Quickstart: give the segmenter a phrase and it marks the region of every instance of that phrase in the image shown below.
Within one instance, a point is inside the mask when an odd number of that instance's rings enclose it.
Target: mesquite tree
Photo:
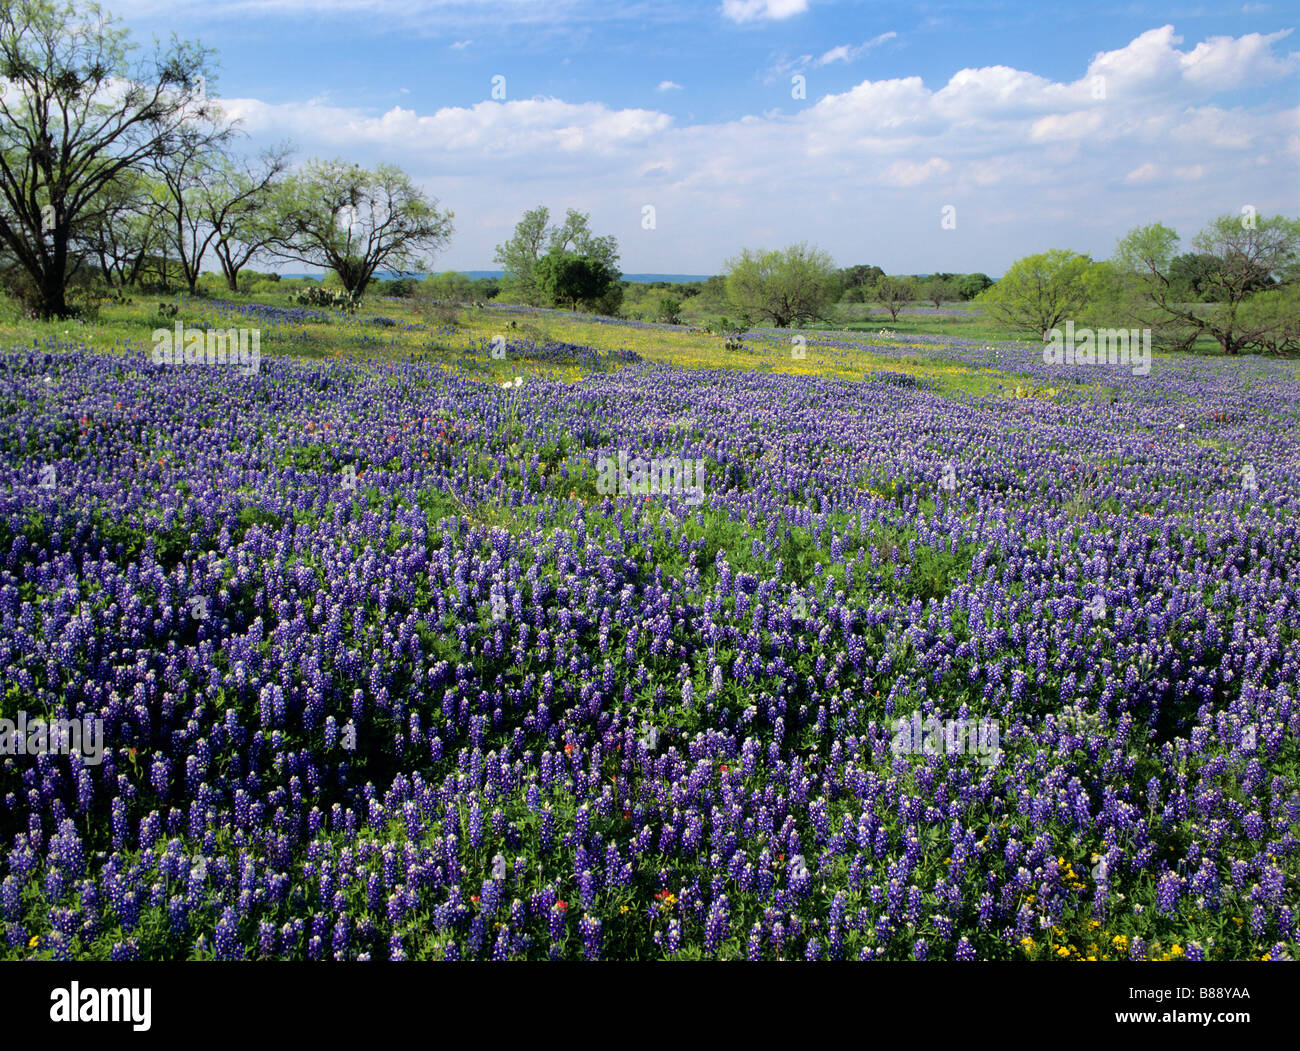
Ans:
[[[308,163],[304,171],[286,180],[281,197],[286,233],[282,243],[271,250],[278,256],[335,271],[347,293],[362,294],[377,271],[398,272],[424,268],[428,258],[447,245],[453,230],[453,212],[438,210],[436,200],[426,196],[399,167],[384,164],[372,171],[340,160]]]
[[[112,205],[114,195],[104,192],[127,171],[142,167],[148,159],[171,152],[186,124],[209,113],[207,49],[175,41],[138,63],[129,62],[129,35],[97,6],[39,0],[0,1],[0,76],[5,80],[0,95],[0,241],[32,284],[36,309],[44,317],[67,316],[67,280],[80,263],[77,239],[105,217],[98,213]]]

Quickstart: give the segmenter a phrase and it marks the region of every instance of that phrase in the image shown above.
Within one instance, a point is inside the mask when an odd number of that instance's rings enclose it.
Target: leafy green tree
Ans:
[[[591,305],[592,312],[605,316],[612,317],[620,316],[623,301],[629,282],[622,280],[611,280],[604,294],[597,298]],[[617,270],[611,272],[617,274]]]
[[[891,321],[896,321],[902,309],[917,299],[919,295],[918,281],[913,276],[897,277],[886,275],[876,280],[871,290],[871,298],[890,313]]]
[[[660,322],[667,324],[681,324],[681,302],[677,299],[670,297],[664,297],[659,303],[657,315]]]
[[[103,189],[94,209],[94,218],[82,230],[80,241],[86,250],[99,264],[101,278],[107,286],[123,288],[137,284],[147,271],[149,259],[160,253],[165,241],[165,232],[150,179],[138,170],[128,169]]]
[[[1253,348],[1265,353],[1292,354],[1300,351],[1300,284],[1290,283],[1257,292],[1243,302],[1241,310],[1242,326],[1250,333],[1249,340]]]
[[[702,300],[706,300],[712,303],[721,305],[727,301],[726,280],[725,275],[714,275],[709,277],[703,282],[700,295]]]
[[[869,288],[885,274],[881,267],[860,264],[842,269],[839,273],[841,286],[845,290]]]
[[[781,328],[822,317],[827,306],[837,298],[840,290],[838,271],[827,252],[799,243],[782,250],[760,251],[747,249],[727,262],[727,288],[729,301],[740,311],[771,321],[775,327]]]
[[[957,280],[958,292],[963,300],[971,300],[993,284],[993,280],[984,273],[969,273],[960,276]]]
[[[619,255],[617,240],[611,235],[597,237],[591,230],[589,225],[590,215],[568,208],[563,223],[551,231],[548,250],[590,258],[601,263],[605,269],[618,276],[620,272],[618,267]]]
[[[1281,216],[1249,218],[1230,214],[1214,219],[1193,238],[1193,247],[1203,259],[1198,261],[1200,281],[1206,303],[1184,303],[1173,272],[1179,235],[1159,222],[1135,229],[1119,241],[1112,259],[1118,271],[1123,274],[1136,309],[1146,312],[1159,324],[1181,328],[1195,335],[1206,334],[1215,340],[1224,354],[1232,355],[1269,337],[1268,326],[1273,313],[1241,309],[1250,296],[1277,277],[1290,273],[1300,255],[1300,221]]]
[[[341,160],[310,162],[303,171],[286,180],[285,235],[273,250],[280,257],[328,269],[337,275],[345,291],[361,295],[377,271],[400,273],[427,269],[429,257],[446,246],[453,231],[453,212],[439,210],[436,202],[416,187],[406,173],[394,165],[382,165],[371,171]]]
[[[944,302],[948,302],[957,298],[959,294],[955,282],[948,276],[935,275],[926,279],[921,285],[921,293],[924,299],[930,302],[937,308],[942,306]]]
[[[562,223],[551,226],[549,209],[543,205],[526,212],[516,225],[511,238],[496,248],[493,259],[504,268],[504,293],[512,299],[533,305],[542,305],[546,297],[538,284],[535,268],[542,257],[550,252],[596,259],[618,278],[619,253],[616,239],[611,235],[596,237],[589,227],[590,215],[569,208]]]
[[[465,275],[457,271],[446,271],[441,273],[427,276],[421,283],[421,291],[438,300],[454,303],[464,303],[473,299],[473,282]]]
[[[1215,265],[1212,257],[1198,253],[1184,253],[1173,258],[1170,263],[1169,272],[1171,297],[1181,302],[1187,303],[1207,301],[1207,297],[1210,293],[1209,275]]]
[[[504,268],[503,295],[531,305],[540,305],[541,300],[533,270],[547,247],[548,235],[549,211],[544,205],[527,212],[516,225],[511,239],[496,248],[493,259]]]
[[[978,301],[985,304],[994,318],[1016,329],[1035,333],[1045,340],[1051,329],[1058,327],[1066,320],[1080,317],[1094,295],[1088,279],[1093,262],[1089,256],[1062,249],[1055,249],[1021,258],[1014,263],[1001,279],[978,296]]]
[[[576,310],[579,305],[590,308],[607,294],[611,285],[617,282],[617,273],[611,270],[602,259],[572,254],[556,248],[547,253],[534,265],[534,274],[539,291],[548,302],[561,306],[566,305]]]
[[[66,285],[85,257],[78,241],[94,234],[114,200],[107,188],[130,170],[140,170],[150,158],[171,153],[188,122],[206,117],[210,105],[205,90],[212,82],[205,48],[175,41],[135,65],[128,61],[130,38],[98,5],[47,0],[8,0],[0,3],[0,73],[7,89],[0,96],[0,242],[29,282],[38,312],[45,317],[67,316]]]

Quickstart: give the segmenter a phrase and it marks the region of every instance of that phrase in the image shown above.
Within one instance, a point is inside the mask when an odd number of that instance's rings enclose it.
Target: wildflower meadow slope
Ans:
[[[0,353],[0,665],[4,719],[102,721],[103,754],[21,746],[10,731],[0,763],[0,956],[7,958],[981,959],[1296,958],[1300,597],[1300,381],[1287,363],[1159,358],[1148,377],[1121,369],[1048,367],[1032,347],[967,343],[896,348],[894,372],[682,368],[639,352],[581,357],[581,380],[525,370],[507,389],[429,359],[315,360],[268,353],[257,370],[175,365],[54,340]],[[600,492],[600,469],[618,459],[703,462],[702,501],[670,486]],[[921,377],[909,354],[988,381],[961,396]],[[832,363],[866,350],[809,333],[806,353]],[[319,319],[299,310],[265,322],[297,329]],[[562,343],[533,349],[533,365],[567,353]],[[952,746],[968,724],[994,730]],[[902,725],[925,731],[900,747]]]

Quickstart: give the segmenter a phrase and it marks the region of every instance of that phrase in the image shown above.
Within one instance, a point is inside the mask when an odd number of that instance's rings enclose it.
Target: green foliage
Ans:
[[[340,160],[310,162],[299,174],[287,179],[278,197],[286,234],[275,250],[279,256],[333,271],[348,292],[364,293],[376,272],[407,272],[424,270],[429,257],[447,245],[453,231],[453,212],[438,209],[437,200],[426,196],[400,168],[386,163],[371,170]]]
[[[281,281],[280,275],[276,273],[262,273],[253,270],[245,269],[240,271],[237,280],[237,290],[245,294],[257,291],[276,291]]]
[[[903,308],[916,300],[919,294],[918,283],[914,277],[905,277],[883,276],[877,280],[872,288],[872,298],[890,313],[891,321],[895,321]]]
[[[1021,258],[1014,263],[1000,280],[979,295],[978,301],[987,307],[993,316],[1016,329],[1045,339],[1050,330],[1081,314],[1094,296],[1088,275],[1094,264],[1089,256],[1062,249],[1055,249]]]
[[[359,292],[328,288],[314,284],[294,295],[294,302],[301,306],[319,307],[337,309],[347,314],[355,314],[362,301],[362,297]]]
[[[568,306],[573,309],[581,306],[590,309],[608,293],[610,286],[616,282],[618,276],[603,261],[594,257],[575,255],[554,248],[535,265],[534,272],[538,290],[547,302],[557,306]]]
[[[846,291],[853,290],[862,291],[871,287],[876,281],[885,276],[885,272],[878,266],[858,264],[839,271],[840,284]]]
[[[0,222],[0,248],[13,268],[9,289],[25,296],[41,318],[69,317],[68,286],[84,260],[81,244],[100,246],[101,218],[121,205],[128,173],[140,172],[157,159],[174,155],[194,125],[214,119],[216,110],[195,87],[202,79],[214,84],[207,48],[173,39],[168,47],[157,46],[148,59],[133,63],[130,35],[106,12],[88,13],[83,4],[18,0],[0,5],[0,66],[8,101],[0,127],[0,196],[5,202]]]
[[[959,294],[957,285],[950,277],[943,275],[933,275],[920,284],[920,290],[923,298],[930,302],[937,308],[942,306],[944,302],[955,300]]]
[[[767,320],[777,327],[783,327],[820,318],[829,304],[837,298],[840,292],[839,273],[828,253],[801,243],[782,250],[760,251],[746,249],[727,263],[727,291],[730,302],[738,309]]]
[[[548,207],[540,206],[525,213],[515,228],[511,238],[496,248],[493,259],[505,270],[502,292],[510,301],[538,306],[556,302],[542,283],[538,267],[544,257],[556,255],[595,260],[610,274],[610,282],[588,301],[590,306],[599,308],[601,313],[616,314],[623,294],[612,291],[620,275],[618,267],[619,253],[616,239],[611,235],[596,237],[589,228],[589,215],[570,208],[560,225],[549,225],[550,215]]]
[[[963,300],[971,300],[993,284],[992,279],[985,274],[976,272],[962,275],[958,278],[957,283],[958,292]]]
[[[1150,318],[1153,326],[1177,333],[1177,339],[1189,346],[1201,333],[1213,338],[1224,354],[1237,354],[1244,349],[1269,349],[1288,346],[1288,315],[1273,308],[1288,301],[1283,297],[1267,300],[1263,309],[1246,309],[1246,303],[1277,280],[1290,276],[1300,264],[1300,221],[1282,216],[1260,217],[1252,213],[1244,215],[1225,214],[1213,220],[1193,238],[1194,254],[1176,256],[1177,232],[1157,222],[1131,231],[1118,242],[1112,261],[1125,282],[1127,296],[1135,310]]]
[[[435,299],[453,303],[465,303],[473,298],[473,284],[467,276],[456,271],[446,271],[441,273],[426,276],[420,283],[420,292]]]
[[[1241,316],[1242,326],[1249,333],[1252,347],[1266,353],[1277,354],[1300,354],[1300,284],[1289,284],[1281,287],[1258,292],[1243,303]]]

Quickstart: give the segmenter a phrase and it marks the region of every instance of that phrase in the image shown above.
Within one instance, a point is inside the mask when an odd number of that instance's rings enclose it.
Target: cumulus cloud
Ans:
[[[1186,44],[1163,28],[1144,33],[1122,49],[1097,55],[1074,77],[1057,80],[1004,65],[962,69],[933,87],[917,76],[862,81],[846,90],[730,120],[680,123],[656,108],[628,108],[551,98],[483,102],[422,112],[405,104],[376,112],[329,98],[278,105],[255,99],[222,100],[259,145],[292,137],[301,156],[345,156],[363,163],[397,162],[457,213],[458,231],[445,265],[483,267],[525,209],[542,203],[591,211],[595,227],[618,237],[629,270],[713,273],[736,249],[806,240],[820,244],[844,263],[871,261],[893,270],[982,269],[992,273],[1027,252],[1062,246],[1105,256],[1127,228],[1158,219],[1191,234],[1209,218],[1250,202],[1266,213],[1297,211],[1293,169],[1300,150],[1300,108],[1220,99],[1218,93],[1285,75],[1294,59],[1281,50],[1282,36],[1219,38]],[[657,208],[653,232],[639,226],[644,204]],[[941,208],[957,208],[957,229],[941,227]],[[1105,93],[1094,92],[1094,76],[1106,77]]]
[[[1176,34],[1172,25],[1166,25],[1143,33],[1123,48],[1097,54],[1087,68],[1087,77],[1103,76],[1108,94],[1140,93],[1148,95],[1163,91],[1212,93],[1269,84],[1295,73],[1300,66],[1300,54],[1277,55],[1272,46],[1292,34],[1292,30],[1286,29],[1270,34],[1249,33],[1240,37],[1216,36],[1201,42],[1189,51],[1178,50],[1184,39]]]
[[[682,85],[679,84],[671,80],[662,80],[655,89],[660,92],[666,92],[676,90],[682,90]]]

